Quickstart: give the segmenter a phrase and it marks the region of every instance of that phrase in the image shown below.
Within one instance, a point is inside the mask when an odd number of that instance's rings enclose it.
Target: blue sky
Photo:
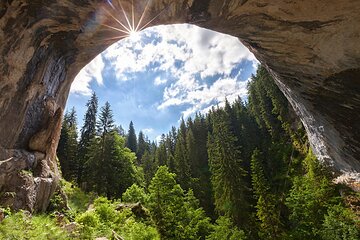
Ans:
[[[116,123],[122,126],[127,132],[129,121],[133,121],[137,133],[141,130],[152,140],[156,139],[163,133],[167,133],[172,126],[178,126],[179,120],[182,116],[186,119],[199,111],[205,113],[215,104],[222,105],[226,97],[231,103],[239,96],[245,99],[247,94],[246,87],[252,73],[255,73],[258,62],[253,55],[236,38],[187,24],[160,26],[147,29],[112,45],[81,70],[73,82],[67,104],[67,110],[74,106],[77,112],[79,127],[81,127],[86,109],[85,105],[94,90],[99,98],[99,107],[107,101],[111,104]]]

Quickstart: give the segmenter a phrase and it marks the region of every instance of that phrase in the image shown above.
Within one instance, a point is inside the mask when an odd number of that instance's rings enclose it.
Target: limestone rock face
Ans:
[[[108,46],[121,38],[120,33],[114,29],[120,26],[114,16],[125,24],[124,11],[130,16],[132,11],[139,19],[146,8],[141,26],[147,27],[161,24],[190,23],[238,37],[272,73],[278,84],[302,119],[308,133],[314,151],[319,158],[333,166],[339,172],[348,173],[359,180],[360,162],[360,2],[356,0],[223,0],[154,0],[150,1],[112,0],[0,0],[0,205],[7,205],[32,211],[45,209],[57,185],[59,176],[55,154],[60,131],[61,117],[72,81],[80,69]]]

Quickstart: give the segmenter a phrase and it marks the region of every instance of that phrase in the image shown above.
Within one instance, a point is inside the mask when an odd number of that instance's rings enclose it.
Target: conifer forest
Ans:
[[[57,155],[63,178],[46,214],[27,216],[25,212],[14,212],[4,208],[6,218],[0,225],[0,239],[94,239],[98,238],[136,240],[160,239],[165,240],[190,240],[194,239],[219,240],[275,240],[279,239],[310,240],[360,240],[360,195],[347,187],[334,181],[335,176],[330,167],[318,161],[312,152],[304,127],[289,103],[265,68],[260,66],[248,85],[248,99],[238,98],[234,103],[226,102],[224,107],[215,106],[207,113],[198,113],[191,118],[185,119],[162,135],[159,142],[150,141],[142,131],[136,132],[136,119],[125,128],[114,121],[112,108],[108,102],[100,106],[95,92],[88,101],[82,126],[77,125],[78,117],[74,107],[64,114]]]

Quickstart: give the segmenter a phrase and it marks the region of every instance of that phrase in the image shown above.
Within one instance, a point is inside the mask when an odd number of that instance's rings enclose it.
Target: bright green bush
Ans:
[[[116,222],[117,216],[117,212],[113,203],[111,203],[111,201],[104,197],[98,197],[94,202],[94,207],[97,214],[101,220],[102,222],[106,222],[108,224],[106,225],[110,225],[114,222]]]
[[[148,197],[146,194],[144,189],[140,187],[136,184],[134,184],[130,187],[123,193],[122,198],[122,199],[124,202],[135,203],[139,202],[143,204],[145,203]]]
[[[329,208],[324,220],[323,227],[321,231],[321,236],[323,240],[356,240],[360,239],[360,231],[356,224],[354,220],[355,218],[351,212],[347,209],[340,205],[334,205]]]
[[[229,218],[222,216],[223,217],[219,217],[216,221],[216,225],[214,225],[214,231],[205,239],[210,240],[242,240],[246,239],[245,233],[241,230],[238,230],[235,226],[234,228],[233,224]]]
[[[161,238],[160,237],[156,230],[153,226],[147,225],[141,222],[136,222],[136,221],[133,217],[129,217],[131,218],[127,219],[121,231],[123,238],[127,240],[158,240]]]

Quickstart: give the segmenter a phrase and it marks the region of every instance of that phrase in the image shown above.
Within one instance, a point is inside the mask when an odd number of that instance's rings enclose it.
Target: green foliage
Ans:
[[[244,231],[240,230],[237,229],[233,224],[229,218],[227,217],[221,216],[223,217],[219,217],[216,221],[216,223],[214,226],[214,231],[205,239],[210,240],[245,240],[246,238]]]
[[[148,186],[155,173],[156,169],[155,158],[149,151],[145,151],[141,161],[144,174],[144,177],[145,185]]]
[[[74,108],[72,108],[71,112],[66,112],[62,124],[61,133],[57,150],[57,155],[60,162],[63,177],[67,180],[76,180],[79,165],[78,158],[78,151],[77,132],[76,113]]]
[[[94,239],[97,237],[106,237],[110,238],[115,237],[119,238],[119,236],[127,240],[140,240],[160,239],[156,229],[149,223],[140,219],[136,219],[130,209],[125,209],[121,211],[116,210],[117,202],[113,202],[103,197],[99,197],[94,202],[93,209],[79,215],[75,220],[81,225],[80,232],[80,239]]]
[[[186,127],[183,118],[177,135],[177,139],[175,148],[174,159],[174,165],[176,176],[177,181],[183,189],[187,189],[190,187],[189,184],[191,175],[190,174],[190,163],[186,140]]]
[[[93,237],[95,232],[96,232],[96,228],[100,225],[100,221],[99,216],[94,212],[96,211],[87,211],[76,217],[76,222],[79,223],[82,227],[81,231],[84,238],[89,238]]]
[[[136,153],[137,151],[137,142],[136,135],[134,127],[132,120],[129,125],[129,128],[126,141],[126,147],[130,149],[132,152]]]
[[[109,102],[106,102],[104,106],[102,108],[101,106],[99,118],[97,122],[97,127],[98,135],[103,136],[108,133],[114,130],[114,125],[113,114]]]
[[[141,222],[136,222],[134,218],[132,217],[126,220],[124,225],[122,228],[122,235],[124,239],[129,240],[160,240],[160,237],[156,230],[153,226],[147,225]]]
[[[306,160],[307,170],[306,175],[294,178],[293,186],[286,201],[287,205],[291,211],[289,218],[292,225],[292,230],[289,235],[294,239],[303,239],[307,238],[310,239],[319,238],[319,230],[321,226],[328,207],[332,204],[336,204],[338,200],[336,197],[335,188],[327,177],[327,176],[322,173],[320,163],[319,164],[310,151]]]
[[[247,190],[247,185],[244,179],[247,173],[242,166],[241,154],[239,146],[236,144],[237,139],[231,129],[229,116],[223,109],[219,109],[212,113],[212,132],[209,136],[208,145],[208,152],[210,164],[210,169],[212,174],[211,178],[214,194],[216,208],[218,212],[223,213],[231,218],[236,224],[240,225],[245,223],[248,216],[248,208],[249,204],[247,200],[248,195]]]
[[[0,239],[28,239],[51,240],[62,240],[71,239],[67,232],[56,225],[55,221],[48,216],[43,215],[33,216],[32,217],[27,213],[21,211],[7,216],[5,220],[0,224]]]
[[[124,147],[124,140],[118,133],[113,131],[104,135],[103,138],[94,138],[89,148],[88,160],[87,160],[86,164],[89,171],[87,176],[88,190],[93,190],[100,194],[106,195],[110,198],[114,197],[119,198],[123,192],[135,182],[137,177],[136,175],[137,171],[134,164],[135,158],[135,154],[130,151],[129,149]]]
[[[356,240],[360,239],[359,220],[355,221],[355,217],[353,213],[348,209],[340,205],[334,205],[329,207],[327,213],[324,220],[320,234],[323,240]]]
[[[78,154],[79,162],[77,174],[77,182],[80,186],[84,181],[83,177],[87,169],[86,168],[85,163],[87,159],[89,145],[90,145],[92,139],[95,137],[96,133],[96,120],[98,108],[98,99],[95,93],[96,92],[94,92],[89,100],[86,105],[87,109],[84,118],[84,123],[81,129],[81,134],[79,143]]]
[[[149,189],[150,196],[149,197],[148,207],[151,213],[152,218],[162,239],[196,239],[203,238],[207,235],[211,228],[210,221],[206,216],[204,212],[201,208],[198,208],[198,204],[193,195],[192,191],[189,191],[185,196],[183,189],[175,182],[175,174],[169,172],[167,167],[161,165],[156,173],[150,184]]]
[[[123,194],[122,196],[122,200],[125,202],[134,203],[139,202],[143,204],[146,202],[148,197],[144,189],[140,187],[136,184],[134,184],[126,190]]]
[[[92,194],[87,194],[80,189],[80,188],[69,182],[62,180],[61,183],[62,188],[68,198],[68,204],[70,208],[73,212],[75,214],[81,212],[85,212],[94,197]]]
[[[88,108],[77,152],[67,147],[76,145],[74,113],[65,117],[59,151],[64,176],[77,181],[83,190],[95,192],[109,198],[101,197],[92,202],[94,197],[86,195],[75,186],[65,182],[64,188],[68,195],[71,210],[65,213],[70,221],[77,220],[79,226],[73,238],[90,239],[101,237],[124,239],[256,239],[359,239],[359,223],[349,209],[341,204],[341,198],[331,180],[332,176],[316,159],[310,151],[304,129],[286,99],[264,67],[260,66],[256,75],[249,84],[249,102],[244,102],[239,98],[232,104],[226,100],[223,108],[215,107],[205,116],[196,114],[194,119],[182,120],[179,129],[173,127],[167,135],[163,134],[158,145],[149,142],[141,131],[137,141],[134,127],[131,121],[127,137],[121,127],[115,127],[112,118],[112,112],[108,103],[103,107],[98,120],[96,119],[97,99],[95,93],[87,104]],[[74,152],[78,155],[79,164],[70,167],[70,163],[62,160],[74,158]],[[141,202],[143,214],[139,214],[130,202]],[[203,207],[208,215],[214,220],[220,215],[215,225],[211,224],[203,209],[198,206]],[[113,200],[121,197],[130,204],[119,204]],[[56,204],[60,203],[58,198],[54,198]]]
[[[260,157],[260,152],[257,150],[255,150],[251,162],[251,166],[252,174],[251,172],[253,186],[253,190],[257,199],[256,210],[257,210],[256,215],[260,222],[259,236],[263,239],[278,239],[282,235],[281,230],[280,210],[277,207],[276,196],[271,194],[267,179],[266,180]]]
[[[142,158],[145,152],[150,150],[149,148],[149,144],[145,139],[145,137],[142,131],[140,131],[138,136],[137,149],[136,155],[137,157],[138,163],[140,166]]]

